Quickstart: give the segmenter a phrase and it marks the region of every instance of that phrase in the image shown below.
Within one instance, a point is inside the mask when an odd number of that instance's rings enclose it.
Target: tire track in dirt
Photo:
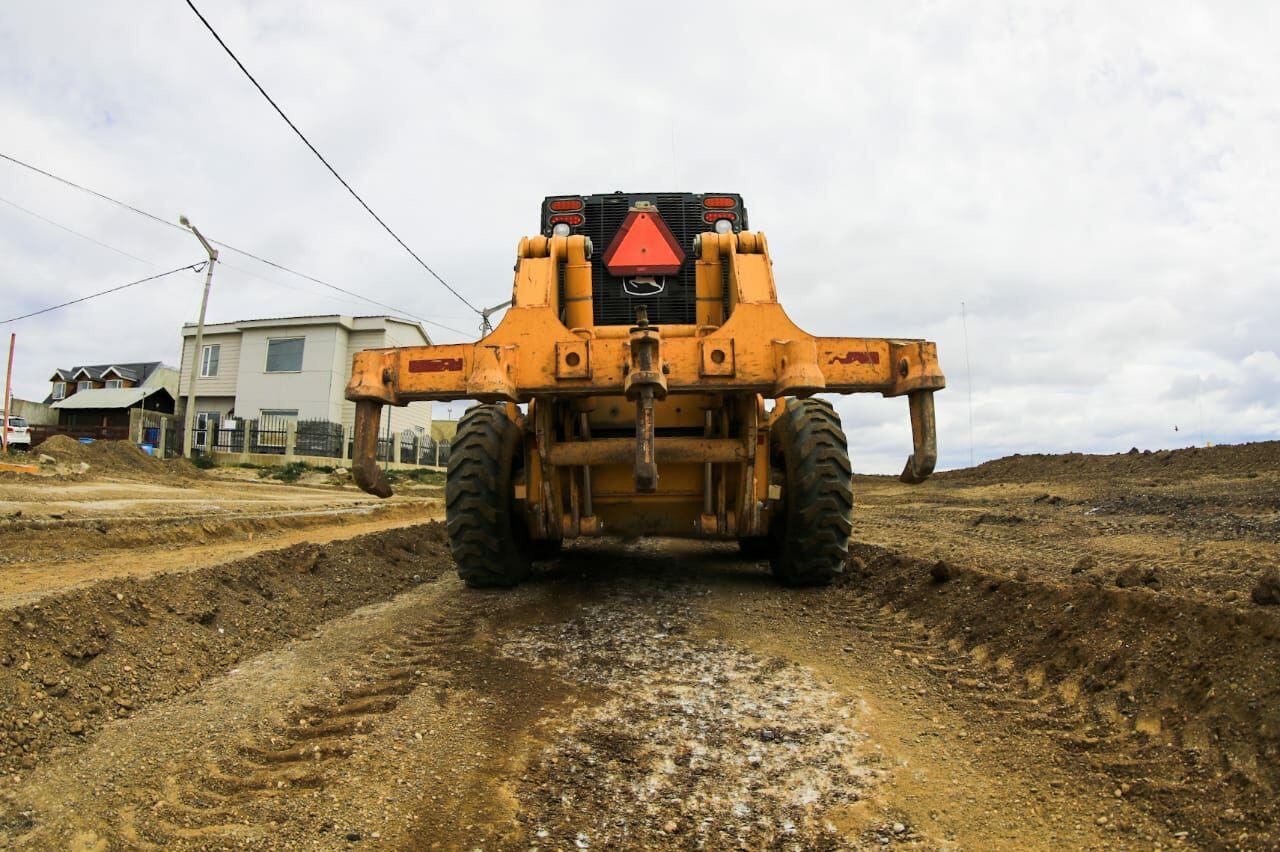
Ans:
[[[323,626],[317,635],[251,661],[189,697],[154,707],[103,732],[99,741],[35,774],[30,783],[3,795],[15,808],[0,814],[0,839],[8,833],[20,848],[63,847],[76,838],[128,848],[344,848],[352,843],[415,830],[416,804],[427,794],[446,799],[488,774],[477,754],[486,750],[495,766],[505,766],[510,757],[498,744],[529,725],[527,715],[509,726],[489,718],[492,699],[476,690],[500,691],[511,683],[482,666],[488,640],[478,635],[494,605],[513,606],[517,602],[475,600],[450,581],[438,586],[420,586],[387,603],[376,604]],[[557,693],[531,688],[529,693],[549,705]]]
[[[945,699],[988,707],[1001,724],[1045,739],[1044,758],[1069,773],[1101,781],[1117,800],[1131,802],[1162,824],[1168,839],[1266,849],[1275,841],[1276,712],[1259,701],[1276,684],[1266,675],[1280,629],[1261,612],[1252,619],[1151,591],[1055,586],[900,555],[874,547],[857,546],[846,588],[830,600],[851,626],[891,643],[914,664],[946,682]],[[1152,842],[1163,833],[1099,810],[1104,826]]]
[[[386,598],[435,576],[449,565],[442,524],[436,523],[371,534],[319,547],[299,545],[181,574],[167,574],[144,580],[108,580],[86,588],[63,592],[9,610],[0,625],[0,770],[31,770],[45,749],[81,742],[111,720],[130,716],[147,706],[197,688],[205,679],[234,667],[238,661],[286,641],[359,606]]]
[[[394,712],[404,699],[427,681],[427,672],[447,663],[447,650],[466,641],[477,631],[473,614],[450,605],[437,621],[392,638],[358,667],[365,683],[341,689],[334,699],[302,706],[287,713],[285,722],[254,744],[241,744],[235,752],[205,766],[190,788],[196,792],[188,798],[171,781],[152,826],[140,834],[161,849],[177,840],[236,841],[251,833],[244,821],[225,822],[226,818],[240,813],[249,799],[282,797],[295,788],[324,789],[334,777],[333,764],[350,758],[381,717]]]
[[[857,838],[856,846],[912,845],[927,848],[1038,849],[1085,848],[1150,848],[1153,842],[1173,843],[1170,830],[1126,799],[1112,797],[1112,785],[1071,760],[1054,758],[1059,750],[1052,737],[1075,729],[1073,724],[1018,690],[1015,680],[942,641],[930,626],[849,587],[761,595],[765,581],[744,573],[729,583],[713,585],[715,597],[704,630],[755,651],[801,662],[834,690],[861,697],[865,728],[881,758],[882,780],[859,806],[849,810],[838,824],[843,838]]]

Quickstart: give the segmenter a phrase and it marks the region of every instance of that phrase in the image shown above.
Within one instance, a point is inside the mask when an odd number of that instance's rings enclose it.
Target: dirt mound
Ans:
[[[938,473],[934,478],[948,483],[1038,481],[1087,477],[1112,477],[1116,476],[1162,478],[1201,474],[1244,476],[1262,471],[1280,471],[1280,440],[1203,448],[1193,447],[1182,449],[1153,451],[1132,449],[1125,453],[1108,455],[1075,453],[1057,454],[1017,454],[986,462],[975,467]]]
[[[100,476],[114,476],[133,479],[165,479],[198,478],[203,476],[202,472],[185,459],[162,460],[148,454],[129,441],[97,441],[86,444],[64,435],[54,435],[37,447],[37,452],[54,458],[58,464],[73,470],[82,464],[88,465],[87,473]]]
[[[149,704],[194,689],[207,677],[223,672],[245,658],[365,604],[389,598],[411,586],[438,576],[450,563],[442,524],[434,523],[362,536],[326,546],[300,545],[184,574],[166,574],[144,580],[107,581],[6,611],[0,623],[0,770],[34,766],[36,754],[51,746],[69,743]]]
[[[1162,810],[1188,820],[1191,814],[1221,843],[1231,843],[1240,827],[1221,816],[1232,808],[1261,824],[1274,825],[1276,788],[1280,788],[1280,668],[1280,617],[1266,610],[1245,611],[1164,594],[1140,582],[1128,588],[1022,580],[959,565],[910,557],[875,546],[855,543],[843,584],[870,594],[881,603],[931,627],[929,645],[975,662],[1008,684],[1003,699],[1030,703],[1070,750],[1084,753]],[[1122,747],[1136,749],[1138,758],[1111,752]]]

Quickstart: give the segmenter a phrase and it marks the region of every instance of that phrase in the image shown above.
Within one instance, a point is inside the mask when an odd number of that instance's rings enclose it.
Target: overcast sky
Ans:
[[[1117,451],[1280,437],[1280,248],[1280,27],[1275,4],[733,3],[604,3],[202,2],[202,11],[299,126],[403,238],[474,304],[507,299],[517,239],[537,231],[538,202],[546,194],[624,190],[741,191],[755,228],[768,233],[781,298],[792,318],[813,333],[936,339],[950,386],[937,400],[943,468],[969,464],[972,392],[972,451],[977,461],[1015,452]],[[0,150],[172,220],[185,211],[208,235],[469,333],[477,323],[361,210],[277,117],[180,0],[104,3],[52,1],[8,5],[0,25]],[[0,160],[0,319],[202,258],[195,240]],[[16,395],[42,399],[53,367],[110,361],[177,360],[181,325],[198,314],[200,276],[188,272],[4,327],[17,332]],[[216,274],[209,321],[314,313],[377,313],[382,311],[230,253]],[[911,448],[905,399],[840,398],[856,470],[896,473]],[[17,205],[120,251],[74,235],[12,206]],[[431,327],[440,343],[465,338]]]

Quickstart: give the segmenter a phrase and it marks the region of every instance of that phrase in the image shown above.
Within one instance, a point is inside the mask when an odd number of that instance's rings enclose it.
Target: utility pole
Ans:
[[[192,454],[197,383],[198,383],[205,318],[214,266],[218,257],[218,251],[210,245],[200,232],[183,214],[179,220],[181,225],[191,230],[208,254],[208,260],[202,298],[193,350],[190,379],[185,417],[183,450],[184,456],[189,459]]]
[[[3,405],[3,431],[0,445],[4,452],[8,453],[8,441],[9,417],[11,393],[11,384],[15,345],[16,341],[16,333],[12,333],[9,351]]]

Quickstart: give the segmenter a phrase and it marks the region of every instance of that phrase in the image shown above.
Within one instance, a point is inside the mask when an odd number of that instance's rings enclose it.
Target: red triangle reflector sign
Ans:
[[[603,257],[606,268],[613,276],[669,275],[677,273],[686,255],[670,230],[656,210],[640,210],[632,208],[611,242]]]

